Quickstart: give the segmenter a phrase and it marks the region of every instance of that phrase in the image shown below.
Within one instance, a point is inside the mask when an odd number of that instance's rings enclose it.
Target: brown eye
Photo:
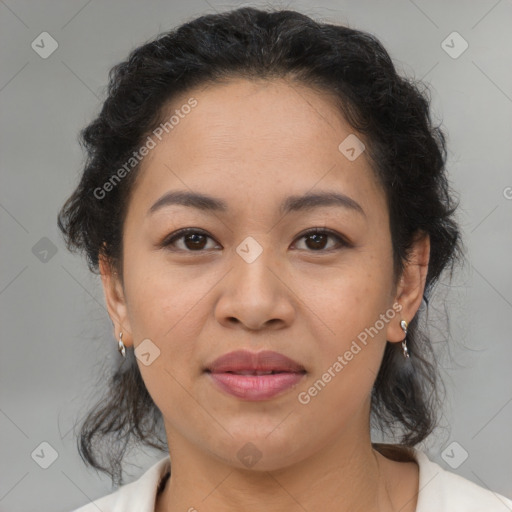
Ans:
[[[344,239],[336,233],[329,230],[320,230],[316,229],[301,235],[300,239],[305,240],[306,248],[314,252],[328,251],[339,248],[341,246],[348,246]],[[329,239],[334,239],[338,243],[333,246],[326,247]]]
[[[167,239],[162,243],[162,247],[167,247],[171,250],[182,250],[190,252],[199,252],[205,249],[207,243],[207,239],[211,239],[211,237],[201,230],[188,228],[186,229],[180,230]],[[184,241],[182,247],[176,247],[176,242],[182,240]]]
[[[187,248],[198,249],[203,249],[205,245],[206,237],[205,235],[201,234],[194,233],[190,233],[183,236],[184,242]]]
[[[310,242],[313,245],[308,245],[308,247],[316,250],[319,249],[324,249],[327,241],[328,241],[329,235],[325,234],[323,234],[313,233],[315,234],[307,235],[306,239],[306,243]]]
[[[202,252],[213,248],[207,246],[208,239],[213,240],[207,233],[199,229],[185,228],[174,233],[163,241],[161,246],[167,248],[172,251],[197,252]],[[345,239],[335,232],[323,229],[315,229],[300,235],[299,240],[305,240],[306,250],[310,252],[327,252],[341,248],[351,246]],[[335,240],[335,243],[329,247],[329,240]],[[176,244],[180,241],[182,241],[181,247]]]

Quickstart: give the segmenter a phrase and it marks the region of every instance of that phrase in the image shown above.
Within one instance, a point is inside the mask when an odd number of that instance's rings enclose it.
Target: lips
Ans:
[[[254,353],[248,351],[238,350],[221,356],[206,367],[205,371],[220,390],[235,397],[255,401],[268,400],[295,386],[305,375],[306,371],[302,365],[283,355],[272,351],[265,351]]]
[[[303,366],[282,354],[272,351],[265,351],[254,353],[243,350],[239,350],[231,352],[220,357],[207,366],[206,371],[213,373],[232,373],[244,375],[256,375],[278,373],[288,372],[289,373],[302,373],[306,371]]]

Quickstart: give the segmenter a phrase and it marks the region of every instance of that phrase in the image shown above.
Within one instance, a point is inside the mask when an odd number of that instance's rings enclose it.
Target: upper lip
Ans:
[[[261,371],[266,372],[268,371],[301,373],[306,371],[303,366],[286,356],[277,352],[265,350],[256,353],[245,350],[236,350],[223,355],[214,360],[213,362],[206,366],[206,371],[213,373],[238,372],[247,371]]]

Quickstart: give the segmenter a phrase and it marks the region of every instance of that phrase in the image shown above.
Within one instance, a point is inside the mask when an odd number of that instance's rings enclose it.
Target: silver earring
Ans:
[[[123,357],[126,357],[126,349],[124,344],[122,340],[122,336],[123,334],[121,331],[119,334],[118,349],[120,353]]]
[[[406,321],[405,320],[401,320],[400,325],[405,334],[405,338],[402,342],[402,350],[404,357],[405,358],[409,358],[409,352],[406,343],[407,329],[408,325]]]

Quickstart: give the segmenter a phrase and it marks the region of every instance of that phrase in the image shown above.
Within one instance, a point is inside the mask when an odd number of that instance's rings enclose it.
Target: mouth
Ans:
[[[254,370],[250,369],[251,370],[234,371],[230,371],[220,372],[216,371],[211,373],[228,373],[236,375],[252,375],[256,376],[267,375],[272,375],[282,373],[291,373],[289,372],[281,371],[277,371],[273,370],[269,371]]]
[[[223,355],[205,367],[204,371],[221,391],[238,398],[255,401],[268,400],[294,387],[303,379],[307,372],[303,366],[282,354],[271,351],[265,351],[254,353],[248,351],[240,350]]]

